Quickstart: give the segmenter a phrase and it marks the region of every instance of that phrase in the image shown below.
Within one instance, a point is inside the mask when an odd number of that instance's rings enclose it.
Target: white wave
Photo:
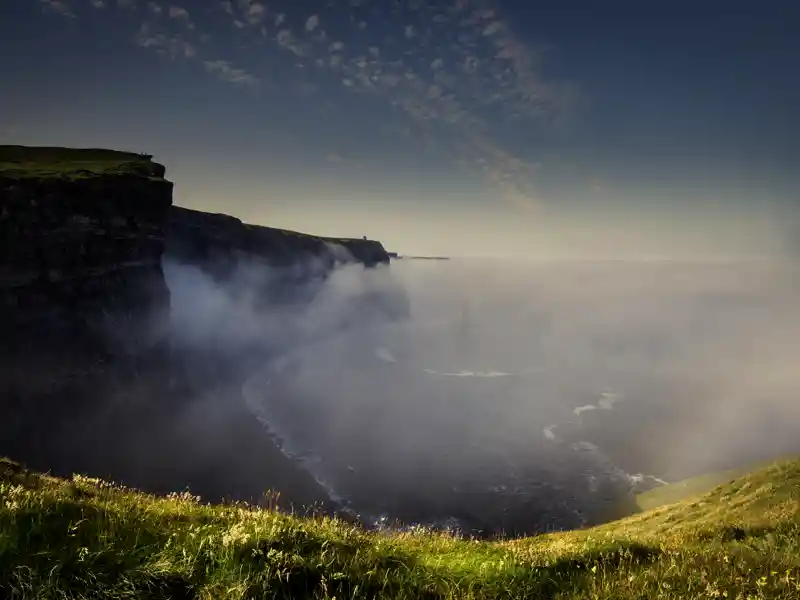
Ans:
[[[611,410],[614,406],[620,399],[618,395],[612,392],[602,392],[599,399],[598,403],[598,407],[605,410]]]
[[[558,426],[556,425],[549,425],[543,429],[543,435],[544,435],[546,439],[551,440],[551,441],[556,439],[556,436],[553,430]]]
[[[425,372],[433,375],[451,377],[464,377],[487,378],[507,377],[511,375],[510,373],[499,371],[474,371],[462,370],[458,372],[442,372],[429,369],[423,369]]]
[[[574,452],[581,452],[593,456],[599,465],[603,466],[607,476],[620,480],[628,482],[631,487],[632,491],[636,491],[647,480],[655,482],[661,485],[667,484],[667,482],[654,476],[640,473],[634,474],[629,473],[616,465],[599,447],[592,443],[587,441],[574,442],[570,446]],[[590,487],[594,493],[597,488],[597,480],[594,475],[589,475],[588,480]]]
[[[586,412],[600,409],[605,410],[612,410],[615,404],[620,401],[620,397],[616,393],[605,391],[601,393],[597,404],[590,404],[577,407],[573,409],[573,413],[578,417],[582,412]]]
[[[324,477],[321,471],[321,458],[307,449],[301,448],[289,432],[289,428],[283,425],[277,413],[269,410],[269,403],[264,390],[269,388],[271,383],[270,372],[274,370],[281,371],[288,363],[288,359],[270,365],[246,381],[242,386],[241,391],[245,404],[249,411],[264,428],[281,453],[289,459],[298,463],[304,470],[308,472],[320,487],[324,489],[332,502],[341,505],[346,505],[346,499],[335,491],[334,487]]]
[[[585,452],[595,454],[599,453],[599,448],[594,444],[590,442],[586,441],[578,441],[571,444],[572,450],[578,452]]]
[[[397,363],[397,361],[389,349],[382,347],[375,349],[375,354],[382,360],[389,363]]]
[[[648,475],[640,473],[635,474],[629,474],[629,478],[634,485],[638,485],[644,483],[647,479],[653,481],[661,485],[668,485],[668,482],[652,475]]]

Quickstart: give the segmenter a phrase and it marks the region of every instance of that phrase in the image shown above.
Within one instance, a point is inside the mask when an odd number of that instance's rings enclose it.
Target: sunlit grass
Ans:
[[[82,476],[64,480],[31,473],[8,461],[0,463],[0,597],[11,598],[452,598],[800,598],[800,461],[781,462],[726,484],[697,499],[666,506],[597,528],[498,542],[478,542],[420,528],[404,532],[370,532],[328,517],[303,517],[241,505],[209,506],[189,494],[155,497]]]

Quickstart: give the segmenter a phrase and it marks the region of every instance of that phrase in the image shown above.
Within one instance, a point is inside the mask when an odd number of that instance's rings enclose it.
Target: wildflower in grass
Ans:
[[[717,586],[717,584],[709,582],[706,586],[705,593],[708,597],[712,598],[716,598],[721,597],[722,593]]]
[[[235,524],[222,535],[222,542],[225,547],[241,545],[247,542],[249,538],[248,534],[243,523],[240,522]]]
[[[26,496],[27,492],[23,486],[15,484],[13,485],[4,485],[0,489],[0,493],[10,498],[20,498]]]
[[[194,504],[198,504],[201,500],[200,496],[196,496],[192,494],[187,490],[179,493],[173,492],[169,493],[167,496],[168,499],[173,501]]]
[[[100,479],[80,474],[74,474],[72,478],[73,483],[78,484],[78,485],[82,484],[87,487],[96,487],[100,488],[104,486],[104,482]]]

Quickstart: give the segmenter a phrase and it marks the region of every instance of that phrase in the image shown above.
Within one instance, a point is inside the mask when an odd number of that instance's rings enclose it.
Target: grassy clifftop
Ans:
[[[0,177],[15,179],[57,178],[66,179],[81,179],[105,175],[133,175],[162,178],[164,174],[164,167],[153,162],[150,155],[101,149],[78,149],[55,147],[36,147],[0,145]]]
[[[783,461],[729,482],[696,499],[672,504],[597,528],[510,541],[477,542],[433,532],[367,532],[337,520],[301,517],[243,506],[213,506],[202,504],[188,495],[159,498],[78,476],[68,481],[29,472],[10,462],[0,462],[0,597],[191,598],[535,598],[800,598],[800,461]]]

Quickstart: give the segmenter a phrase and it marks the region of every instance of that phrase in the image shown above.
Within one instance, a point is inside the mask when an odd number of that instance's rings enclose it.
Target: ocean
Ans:
[[[395,261],[385,270],[348,269],[334,275],[315,301],[293,317],[296,334],[289,334],[284,318],[280,335],[306,339],[252,369],[242,387],[243,401],[283,452],[308,470],[341,507],[372,519],[434,524],[449,523],[466,529],[531,531],[584,525],[629,509],[635,492],[708,471],[736,467],[800,450],[800,370],[795,368],[800,356],[800,288],[792,266],[770,262],[522,261],[456,260],[445,261]],[[358,297],[403,293],[410,309],[406,316],[381,319],[342,319]],[[307,335],[327,327],[325,335]]]

